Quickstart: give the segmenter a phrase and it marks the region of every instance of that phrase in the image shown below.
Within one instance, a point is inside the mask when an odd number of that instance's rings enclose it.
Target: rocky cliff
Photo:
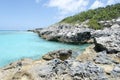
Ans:
[[[99,21],[99,24],[103,25],[105,27],[101,30],[96,30],[89,28],[88,24],[87,26],[88,21],[86,21],[79,25],[77,24],[78,25],[63,24],[59,24],[53,25],[47,28],[34,30],[34,32],[37,32],[39,36],[47,40],[52,41],[58,41],[62,42],[78,44],[83,43],[94,43],[96,46],[96,51],[101,51],[105,50],[110,53],[117,52],[119,52],[120,50],[120,38],[119,40],[120,34],[120,18],[116,19],[114,19],[107,21]]]

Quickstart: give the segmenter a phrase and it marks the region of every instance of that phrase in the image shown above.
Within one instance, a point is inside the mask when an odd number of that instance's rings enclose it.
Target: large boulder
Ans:
[[[95,41],[94,42],[96,46],[95,49],[99,51],[104,51],[105,50],[109,53],[115,53],[120,52],[120,25],[119,24],[115,24],[110,27],[112,28],[106,28],[103,30],[99,30],[98,32],[98,30],[92,33],[92,36],[95,37]]]
[[[47,54],[41,57],[45,60],[51,60],[56,58],[60,59],[64,61],[66,59],[67,59],[72,56],[72,50],[57,50],[59,51],[54,51],[50,52]]]

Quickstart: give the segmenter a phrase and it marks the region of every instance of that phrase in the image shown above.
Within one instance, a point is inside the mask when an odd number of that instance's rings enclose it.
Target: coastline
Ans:
[[[78,49],[80,51],[82,52],[88,45],[87,44],[83,45],[66,44],[64,43],[47,41],[41,38],[39,38],[37,34],[32,32],[28,32],[24,31],[26,32],[21,31],[23,32],[15,31],[4,31],[2,32],[1,30],[0,35],[0,40],[1,44],[0,49],[0,53],[2,53],[0,57],[0,67],[2,67],[8,64],[21,59],[26,58],[38,59],[42,57],[45,54],[51,51],[61,49],[72,49],[73,51],[73,48],[76,53]]]
[[[54,25],[44,29],[31,30],[34,32],[35,32],[41,37],[47,40],[52,41],[58,41],[66,43],[77,43],[75,44],[83,43],[81,44],[88,43],[92,43],[89,47],[85,48],[87,49],[75,59],[73,59],[70,55],[75,53],[71,50],[60,50],[51,52],[42,57],[42,59],[38,60],[24,59],[13,63],[1,69],[0,70],[0,78],[4,80],[21,80],[25,78],[26,78],[26,80],[71,80],[96,80],[94,79],[101,80],[119,80],[120,78],[120,39],[119,41],[120,33],[120,20],[118,19],[114,21],[113,20],[104,22],[101,24],[109,24],[105,26],[107,26],[110,24],[108,23],[113,24],[109,27],[107,27],[102,30],[96,30],[90,29],[84,24],[76,26],[71,26],[67,24]]]

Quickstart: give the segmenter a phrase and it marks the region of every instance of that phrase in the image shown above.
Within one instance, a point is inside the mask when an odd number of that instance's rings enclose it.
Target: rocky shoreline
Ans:
[[[70,55],[75,54],[72,50],[61,50],[50,52],[42,57],[43,58],[38,60],[24,59],[20,60],[10,64],[9,65],[5,67],[0,69],[0,80],[119,80],[120,78],[120,18],[116,19],[114,19],[110,21],[101,21],[100,24],[102,24],[106,27],[102,30],[94,30],[89,28],[86,24],[86,22],[80,25],[76,25],[62,24],[56,24],[44,29],[39,29],[33,30],[31,31],[35,32],[41,37],[47,40],[52,41],[57,41],[76,44],[93,43],[88,47],[87,47],[85,51],[81,54],[75,58],[74,58]]]
[[[107,52],[105,51],[100,52],[96,52],[94,49],[95,45],[92,45],[85,49],[84,53],[83,53],[78,56],[75,59],[71,57],[71,54],[75,54],[71,51],[73,50],[60,50],[51,52],[42,57],[43,58],[39,60],[23,59],[10,64],[9,65],[5,67],[0,69],[0,80],[119,80],[120,78],[120,60],[119,53],[115,54],[107,54]]]

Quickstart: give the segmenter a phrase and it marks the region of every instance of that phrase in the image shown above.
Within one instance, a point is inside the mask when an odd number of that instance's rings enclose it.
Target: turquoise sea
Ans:
[[[56,42],[47,41],[37,36],[39,35],[36,34],[31,32],[23,31],[0,31],[0,67],[2,67],[12,62],[23,58],[27,58],[38,59],[45,54],[51,51],[61,49],[71,49],[75,51],[79,50],[80,51],[82,52],[88,45],[89,44],[75,45],[68,44]]]

